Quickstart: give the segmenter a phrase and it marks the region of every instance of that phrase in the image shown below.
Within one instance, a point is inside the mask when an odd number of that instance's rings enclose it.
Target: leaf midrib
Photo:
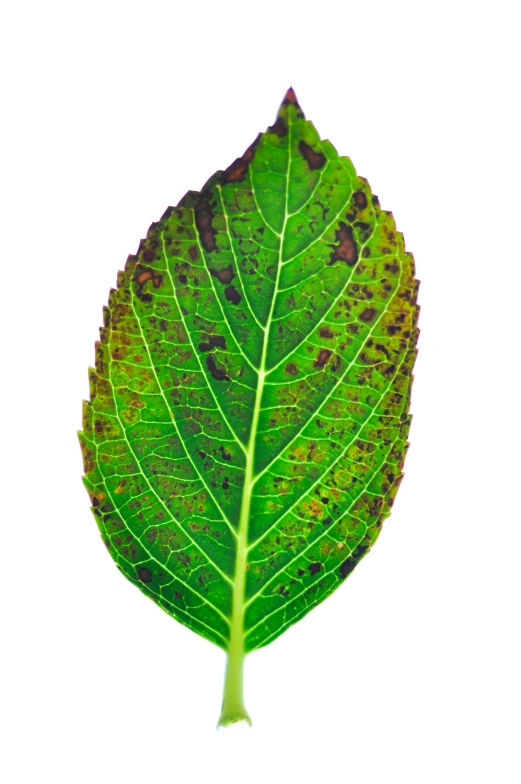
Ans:
[[[255,451],[259,418],[266,374],[266,362],[271,324],[277,296],[282,266],[282,258],[285,230],[288,217],[288,205],[289,181],[291,162],[291,123],[288,123],[288,159],[287,163],[284,214],[284,221],[280,232],[275,232],[279,237],[279,256],[277,266],[277,273],[270,307],[264,333],[251,428],[246,454],[246,465],[237,541],[236,570],[233,584],[232,615],[230,633],[230,650],[237,649],[242,656],[244,650],[244,621],[245,603],[246,569],[248,554],[248,532],[252,497],[255,480],[254,469]],[[254,193],[253,180],[251,186]]]

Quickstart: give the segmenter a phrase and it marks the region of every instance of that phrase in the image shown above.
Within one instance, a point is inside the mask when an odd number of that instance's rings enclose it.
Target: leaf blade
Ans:
[[[87,485],[103,538],[122,572],[152,599],[180,621],[233,654],[236,671],[242,653],[268,644],[338,587],[375,542],[400,484],[410,422],[409,401],[418,330],[414,264],[390,213],[381,210],[366,181],[305,118],[291,89],[273,125],[224,171],[213,175],[200,193],[191,191],[150,229],[136,256],[130,256],[110,297],[91,381],[91,399],[85,407],[82,441]],[[231,673],[235,697],[239,694],[236,673]]]

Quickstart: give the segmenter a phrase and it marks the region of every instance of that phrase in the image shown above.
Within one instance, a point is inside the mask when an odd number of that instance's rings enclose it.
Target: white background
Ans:
[[[120,784],[179,782],[352,782],[356,784],[520,783],[520,467],[519,316],[521,300],[519,54],[514,2],[245,2],[4,2],[0,23],[1,97],[1,417],[2,745],[0,772],[6,784]],[[255,724],[216,731],[225,655],[168,617],[120,576],[100,541],[81,480],[82,468],[76,435],[103,304],[128,253],[134,253],[149,225],[190,188],[198,190],[216,169],[226,167],[270,123],[291,83],[309,120],[366,176],[384,208],[391,209],[416,259],[421,286],[420,350],[415,373],[411,446],[399,497],[375,549],[335,595],[268,647],[246,660],[246,702]]]

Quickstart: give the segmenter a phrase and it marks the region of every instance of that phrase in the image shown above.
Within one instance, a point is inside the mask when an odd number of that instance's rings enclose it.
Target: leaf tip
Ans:
[[[305,118],[294,90],[292,87],[289,87],[284,96],[282,103],[281,103],[277,117],[284,120],[289,114],[290,107],[293,107],[294,116],[301,118]]]
[[[298,100],[295,93],[294,89],[290,86],[288,90],[287,90],[283,100],[283,103],[291,103],[297,105],[298,105]]]

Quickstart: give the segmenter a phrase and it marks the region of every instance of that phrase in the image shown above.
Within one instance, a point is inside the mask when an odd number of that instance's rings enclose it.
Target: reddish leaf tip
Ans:
[[[292,87],[290,87],[286,92],[283,100],[279,109],[278,116],[279,118],[286,119],[288,115],[288,109],[292,106],[296,112],[296,116],[303,118],[304,116],[296,95]]]
[[[298,105],[298,100],[294,91],[292,87],[290,87],[287,91],[284,98],[284,102],[292,103]]]

